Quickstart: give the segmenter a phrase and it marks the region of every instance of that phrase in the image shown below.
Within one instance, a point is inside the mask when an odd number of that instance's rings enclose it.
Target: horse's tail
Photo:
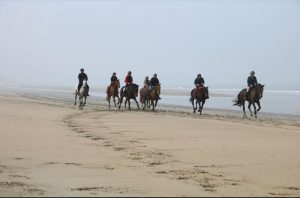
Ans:
[[[240,95],[242,94],[240,92],[235,100],[233,100],[234,104],[232,105],[237,106],[241,106],[242,104],[242,100]]]
[[[242,104],[240,99],[238,98],[232,101],[235,103],[232,105],[237,106],[241,106]]]

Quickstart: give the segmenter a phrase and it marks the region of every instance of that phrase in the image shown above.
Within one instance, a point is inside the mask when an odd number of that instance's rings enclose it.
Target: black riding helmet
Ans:
[[[82,68],[79,70],[82,72],[84,72],[84,69]]]

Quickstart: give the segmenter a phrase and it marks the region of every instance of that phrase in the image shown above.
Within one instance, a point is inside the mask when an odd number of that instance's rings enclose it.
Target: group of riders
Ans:
[[[150,80],[148,76],[145,77],[144,83],[144,87],[148,87],[148,93],[150,93],[153,88],[157,85],[160,85],[159,78],[158,80],[157,75],[156,72]],[[205,81],[201,74],[198,74],[194,81],[195,89],[194,95],[195,97],[204,86]],[[246,98],[251,88],[257,86],[257,80],[255,76],[255,72],[251,71],[249,76],[247,80],[247,84],[248,84],[246,96]],[[88,77],[83,68],[81,68],[78,77],[79,82],[78,85],[78,93],[83,84],[83,80],[88,81]],[[127,75],[125,78],[125,86],[120,89],[125,92],[126,92],[127,87],[131,85],[133,82],[132,72],[128,71]],[[107,94],[109,90],[109,89],[114,86],[115,82],[120,80],[117,77],[116,72],[113,72],[112,76],[111,77],[111,82],[107,89]],[[89,91],[89,87],[87,84],[87,88]],[[157,99],[161,99],[160,97]]]

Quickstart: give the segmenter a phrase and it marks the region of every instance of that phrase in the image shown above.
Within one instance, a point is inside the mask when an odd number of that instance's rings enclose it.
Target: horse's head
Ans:
[[[261,99],[263,96],[264,86],[266,85],[258,84],[257,86],[259,99]]]
[[[158,85],[155,85],[154,89],[155,93],[157,93],[159,96],[160,94],[161,89],[160,84],[156,84]]]
[[[139,92],[139,86],[137,84],[133,84],[134,94],[135,92],[135,97],[137,97]]]
[[[114,83],[114,88],[116,89],[117,87],[117,90],[120,86],[120,81],[118,80],[117,79]]]
[[[131,84],[132,89],[133,88],[134,93],[136,97],[138,96],[138,92],[139,88],[138,90],[139,86],[139,85],[132,83],[134,84]]]
[[[204,87],[202,88],[203,90],[203,94],[205,99],[208,99],[209,98],[209,94],[208,87]]]

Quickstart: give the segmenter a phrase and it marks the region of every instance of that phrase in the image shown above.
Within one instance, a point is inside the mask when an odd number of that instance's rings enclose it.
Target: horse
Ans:
[[[150,108],[149,94],[149,90],[148,86],[144,86],[140,91],[140,101],[143,107],[143,111],[147,105],[148,108],[149,106]]]
[[[266,86],[258,83],[257,86],[251,87],[248,94],[245,93],[247,93],[247,89],[246,88],[240,91],[237,97],[237,99],[233,100],[234,104],[234,106],[243,106],[243,110],[244,114],[243,117],[246,118],[247,116],[245,110],[245,101],[249,101],[248,108],[251,114],[251,118],[253,115],[251,108],[251,105],[253,105],[254,109],[254,115],[256,119],[257,117],[257,112],[261,110],[260,100],[263,96],[264,86]],[[255,104],[256,102],[259,108],[256,111],[256,107]]]
[[[157,104],[159,97],[161,88],[159,83],[158,85],[157,83],[157,86],[156,84],[150,92],[149,96],[151,103],[151,105],[149,106],[147,107],[150,108],[150,106],[152,106],[152,111],[154,111],[154,110],[157,105]]]
[[[75,88],[75,101],[74,105],[76,105],[77,97],[78,95],[79,97],[79,109],[83,110],[81,109],[84,109],[81,107],[85,106],[86,102],[87,94],[88,96],[87,81],[85,80],[84,79],[83,84],[80,89],[78,93],[78,84]]]
[[[209,99],[209,94],[208,87],[201,87],[196,96],[196,98],[194,93],[196,89],[197,88],[192,89],[191,92],[190,102],[192,103],[193,109],[193,113],[196,113],[197,105],[198,103],[199,105],[198,113],[199,111],[201,116],[202,112],[202,110],[205,103],[205,100],[208,99]],[[194,105],[194,100],[196,100],[196,108]]]
[[[119,97],[118,90],[120,86],[120,81],[118,80],[116,80],[113,84],[108,86],[107,91],[108,89],[107,93],[107,97],[106,97],[108,101],[109,109],[110,107],[110,101],[112,96],[113,100],[113,101],[115,105],[115,107],[117,106],[115,98],[117,97],[119,102],[120,97],[119,99]]]
[[[136,98],[138,95],[138,89],[139,85],[135,84],[129,84],[124,92],[124,86],[121,90],[119,103],[119,107],[118,108],[120,109],[122,101],[123,101],[123,97],[125,97],[126,98],[125,103],[125,109],[126,107],[127,101],[129,105],[128,108],[130,110],[131,110],[130,105],[130,99],[132,99],[136,102],[138,109],[140,108],[138,103],[136,99]]]

